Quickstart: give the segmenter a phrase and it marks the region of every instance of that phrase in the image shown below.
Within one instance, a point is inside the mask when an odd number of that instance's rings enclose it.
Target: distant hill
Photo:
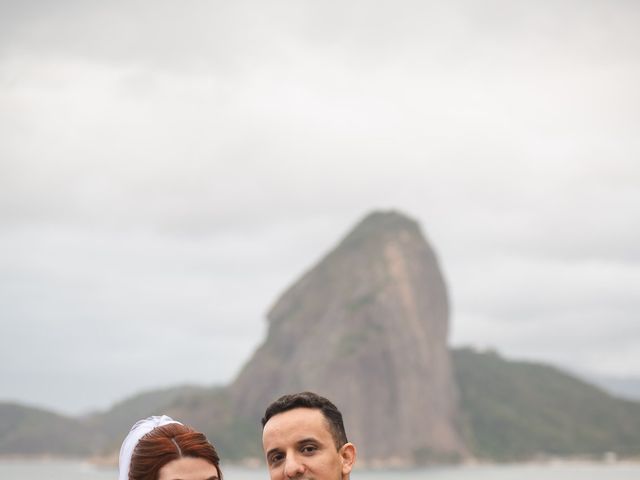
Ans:
[[[553,367],[533,363],[509,361],[494,353],[479,353],[469,349],[448,350],[447,341],[449,304],[445,281],[435,254],[415,221],[397,212],[375,212],[361,221],[339,244],[285,291],[268,314],[268,336],[231,385],[214,388],[183,386],[143,393],[118,403],[111,410],[81,418],[71,418],[38,409],[8,403],[0,404],[0,455],[87,455],[114,453],[133,422],[148,415],[166,413],[205,432],[218,448],[224,461],[262,458],[259,420],[267,403],[282,393],[310,389],[331,397],[343,411],[349,436],[359,447],[360,458],[370,465],[410,465],[459,461],[470,457],[498,461],[518,461],[544,456],[602,455],[610,450],[621,456],[640,456],[640,403],[622,400]]]
[[[135,421],[151,415],[163,414],[174,404],[184,398],[194,397],[210,390],[203,387],[185,385],[175,387],[144,392],[119,402],[106,412],[94,414],[84,419],[84,423],[89,425],[105,434],[106,441],[103,447],[107,452],[119,447],[122,440]]]
[[[112,452],[119,448],[122,440],[134,422],[151,415],[167,414],[208,434],[211,439],[215,439],[216,446],[223,459],[238,461],[250,456],[255,457],[259,455],[260,442],[257,437],[257,426],[234,415],[228,389],[221,387],[208,388],[188,386],[146,392],[120,402],[107,412],[94,415],[86,420],[108,436],[102,448],[101,454]]]
[[[602,390],[550,366],[526,362],[507,361],[495,353],[478,353],[466,348],[453,351],[454,366],[461,395],[462,408],[467,422],[469,446],[477,457],[502,461],[524,460],[540,456],[558,456],[591,455],[597,457],[609,451],[625,456],[638,456],[640,452],[640,403],[615,398]]]
[[[103,432],[80,420],[63,416],[46,410],[10,403],[0,403],[0,455],[41,455],[46,454],[62,456],[86,456],[98,450],[105,443],[107,435]]]

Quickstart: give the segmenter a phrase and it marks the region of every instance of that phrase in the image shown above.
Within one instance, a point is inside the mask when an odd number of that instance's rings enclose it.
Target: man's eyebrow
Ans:
[[[299,440],[295,443],[298,445],[311,442],[320,443],[316,438],[312,437],[308,437]]]

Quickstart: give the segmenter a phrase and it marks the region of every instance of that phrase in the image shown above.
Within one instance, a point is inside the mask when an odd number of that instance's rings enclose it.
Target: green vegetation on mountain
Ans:
[[[614,452],[621,456],[638,456],[640,452],[640,403],[615,398],[601,390],[553,367],[534,363],[509,361],[502,358],[495,352],[479,353],[466,348],[451,352],[461,395],[461,407],[466,420],[469,446],[476,457],[502,461],[524,460],[542,456],[563,456],[586,455],[600,457],[606,452]]]
[[[62,456],[83,456],[91,454],[103,444],[105,439],[104,433],[77,419],[66,417],[46,410],[10,403],[0,403],[0,455],[39,455],[46,454]]]
[[[180,386],[169,388],[149,391],[139,394],[120,402],[108,411],[93,415],[83,420],[92,428],[103,433],[106,437],[99,454],[106,455],[114,452],[119,448],[123,438],[135,421],[153,415],[167,414],[204,432],[215,444],[222,459],[229,461],[240,461],[248,457],[261,457],[259,430],[257,422],[243,418],[233,413],[232,402],[227,388],[221,387],[208,388],[192,386]]]
[[[106,412],[95,414],[85,419],[85,423],[90,424],[94,428],[103,432],[108,440],[105,444],[103,454],[112,451],[119,447],[122,440],[135,421],[148,416],[163,414],[168,411],[171,406],[182,399],[192,397],[209,390],[203,387],[186,385],[149,391],[137,394],[118,403]]]

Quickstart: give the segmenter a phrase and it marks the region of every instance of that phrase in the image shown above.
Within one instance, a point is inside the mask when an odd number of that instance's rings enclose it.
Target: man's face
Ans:
[[[355,460],[355,447],[349,442],[337,450],[335,442],[330,432],[328,423],[319,409],[297,408],[274,415],[268,420],[263,430],[263,445],[271,480],[341,480],[347,478]]]

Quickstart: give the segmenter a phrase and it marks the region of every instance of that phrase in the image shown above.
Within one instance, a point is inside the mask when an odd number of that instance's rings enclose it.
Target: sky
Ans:
[[[229,383],[266,335],[266,313],[286,287],[322,257],[363,216],[375,209],[396,209],[416,219],[439,257],[452,302],[450,344],[495,349],[509,358],[536,360],[595,375],[640,378],[640,30],[640,3],[629,0],[503,1],[210,1],[201,0],[57,1],[0,1],[0,398],[74,414],[105,408],[135,392],[187,383],[209,385]]]

